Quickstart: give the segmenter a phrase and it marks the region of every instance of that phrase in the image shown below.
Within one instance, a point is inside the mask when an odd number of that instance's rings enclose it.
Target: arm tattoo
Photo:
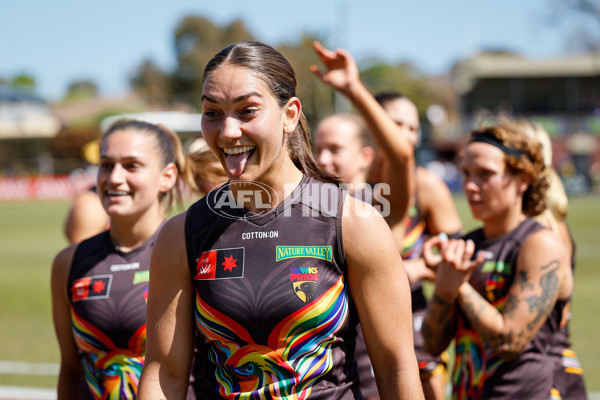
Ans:
[[[533,289],[534,288],[533,284],[529,281],[528,272],[526,271],[520,270],[518,273],[515,283],[519,283],[521,290],[529,289]]]
[[[540,296],[533,295],[526,299],[526,300],[529,305],[529,312],[537,311],[534,320],[527,325],[527,328],[532,332],[541,319],[545,317],[553,305],[559,284],[559,279],[557,273],[559,266],[559,261],[555,259],[546,265],[542,267],[542,270],[549,270],[540,278],[540,285],[542,292]]]
[[[440,297],[434,294],[429,304],[426,317],[423,321],[421,331],[426,342],[439,344],[449,342],[452,338],[454,334],[454,311],[455,303],[452,301],[447,301]]]

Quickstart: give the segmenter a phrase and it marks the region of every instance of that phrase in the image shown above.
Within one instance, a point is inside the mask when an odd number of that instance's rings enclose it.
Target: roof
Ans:
[[[600,52],[568,56],[552,59],[526,59],[518,55],[505,53],[482,53],[476,56],[458,63],[453,68],[453,85],[459,93],[465,93],[471,90],[477,80],[488,78],[533,78],[556,77],[562,78],[567,77],[589,77],[600,76]]]
[[[100,128],[101,132],[106,132],[115,122],[130,119],[135,119],[156,124],[161,124],[176,132],[201,132],[201,113],[190,113],[179,111],[153,111],[151,112],[146,112],[114,115],[104,118],[100,123]]]

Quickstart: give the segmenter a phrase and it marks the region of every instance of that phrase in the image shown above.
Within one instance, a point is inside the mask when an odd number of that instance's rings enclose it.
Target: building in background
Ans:
[[[459,98],[458,122],[433,127],[431,134],[432,145],[445,151],[456,150],[462,145],[466,132],[485,122],[485,118],[500,113],[530,119],[542,124],[552,138],[554,149],[554,166],[561,173],[570,192],[585,192],[597,183],[600,172],[600,52],[571,56],[549,60],[530,60],[514,54],[503,52],[486,52],[456,64],[451,72],[452,85]]]
[[[51,137],[57,134],[60,129],[60,121],[51,111],[50,106],[41,98],[34,95],[22,92],[14,88],[3,85],[0,85],[0,139],[28,138]]]

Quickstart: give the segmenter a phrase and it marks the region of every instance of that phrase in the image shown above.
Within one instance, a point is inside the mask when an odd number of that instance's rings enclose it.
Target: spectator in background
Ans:
[[[433,354],[441,354],[453,338],[455,342],[455,360],[452,377],[454,399],[492,398],[497,399],[547,399],[551,396],[558,356],[548,350],[559,331],[563,307],[572,294],[573,282],[569,255],[562,239],[532,219],[545,210],[546,178],[543,173],[545,166],[540,144],[528,136],[521,128],[503,122],[471,132],[459,165],[463,175],[463,186],[473,217],[483,222],[483,227],[468,234],[462,239],[447,239],[437,236],[427,241],[424,252],[427,262],[436,272],[435,288],[422,328],[426,348]],[[441,255],[433,256],[432,248],[440,247]]]
[[[145,315],[149,273],[149,258],[155,239],[173,201],[181,201],[180,180],[192,185],[190,166],[177,135],[163,127],[140,121],[124,121],[113,125],[103,137],[97,179],[97,194],[110,222],[110,228],[77,244],[72,244],[57,255],[53,262],[51,278],[53,317],[61,355],[60,370],[58,381],[58,399],[134,399],[145,354],[146,330]]]

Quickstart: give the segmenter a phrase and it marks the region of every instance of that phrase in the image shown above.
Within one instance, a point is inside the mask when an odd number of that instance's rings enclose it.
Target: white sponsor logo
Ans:
[[[133,262],[135,263],[121,264],[117,264],[111,265],[110,269],[112,272],[125,271],[137,269],[139,269],[141,263],[137,262]]]

